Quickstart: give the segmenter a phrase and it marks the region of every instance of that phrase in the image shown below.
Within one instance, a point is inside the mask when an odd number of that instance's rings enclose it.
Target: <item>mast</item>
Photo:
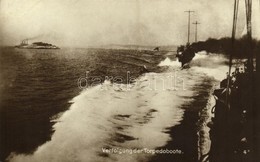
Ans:
[[[193,23],[195,26],[195,42],[197,42],[197,25],[200,24],[197,20],[195,23]]]
[[[187,10],[189,11],[184,11],[188,13],[188,40],[187,42],[189,45],[190,41],[190,14],[195,12],[196,11]]]

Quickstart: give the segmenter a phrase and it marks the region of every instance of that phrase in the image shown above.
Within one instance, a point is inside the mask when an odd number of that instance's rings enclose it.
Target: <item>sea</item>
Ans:
[[[188,68],[182,68],[175,56],[174,52],[139,49],[126,49],[64,48],[59,50],[29,49],[19,49],[11,47],[0,47],[0,143],[1,161],[20,162],[102,162],[138,162],[181,161],[185,162],[194,161],[205,161],[209,153],[210,148],[209,123],[212,116],[211,112],[215,102],[212,92],[217,87],[228,71],[227,58],[222,55],[203,52],[196,53]]]

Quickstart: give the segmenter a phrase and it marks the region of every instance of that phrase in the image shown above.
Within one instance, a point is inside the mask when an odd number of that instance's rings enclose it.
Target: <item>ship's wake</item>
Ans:
[[[104,83],[82,91],[79,95],[72,99],[70,109],[57,119],[53,128],[55,131],[50,141],[47,142],[38,148],[34,153],[29,155],[12,153],[9,157],[9,161],[33,162],[44,161],[50,161],[54,162],[61,161],[130,161],[148,161],[155,154],[149,153],[138,153],[124,152],[128,149],[132,150],[137,149],[154,149],[164,146],[167,142],[171,140],[170,135],[166,132],[167,128],[179,125],[183,119],[184,110],[180,106],[185,103],[191,101],[193,96],[198,93],[194,87],[195,84],[200,84],[207,75],[211,75],[214,71],[219,72],[212,64],[204,63],[209,58],[215,60],[216,68],[221,59],[201,54],[197,54],[191,64],[192,69],[180,70],[180,64],[176,61],[171,61],[169,58],[161,62],[158,66],[167,66],[169,69],[162,73],[147,73],[137,79],[135,83],[127,84],[113,84],[108,81]]]

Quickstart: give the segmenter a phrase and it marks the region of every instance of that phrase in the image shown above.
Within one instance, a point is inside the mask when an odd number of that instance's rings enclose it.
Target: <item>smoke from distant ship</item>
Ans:
[[[29,41],[30,39],[30,41],[41,38],[45,35],[44,34],[40,34],[40,35],[35,36],[24,39],[25,40]]]

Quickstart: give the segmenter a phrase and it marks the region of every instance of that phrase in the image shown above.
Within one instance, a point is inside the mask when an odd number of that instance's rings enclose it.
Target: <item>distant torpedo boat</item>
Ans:
[[[60,49],[60,48],[54,45],[48,43],[40,42],[35,42],[31,44],[28,44],[28,39],[26,39],[22,41],[20,45],[15,46],[16,48],[27,49]]]

